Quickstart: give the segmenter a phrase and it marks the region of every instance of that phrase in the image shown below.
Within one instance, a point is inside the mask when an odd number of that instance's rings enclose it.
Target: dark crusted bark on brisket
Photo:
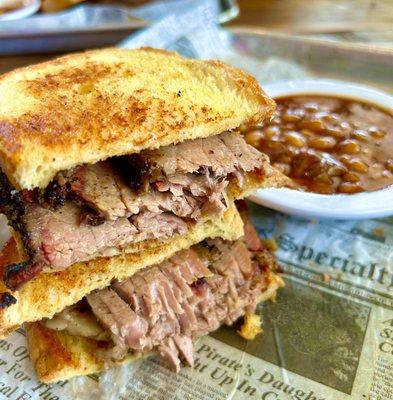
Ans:
[[[14,229],[20,233],[24,242],[25,246],[29,249],[28,242],[28,236],[25,225],[23,219],[25,212],[25,201],[21,192],[16,191],[13,187],[5,174],[0,170],[0,213],[5,214],[7,218],[9,223]]]
[[[4,268],[3,280],[8,288],[14,291],[18,289],[22,284],[32,279],[36,276],[41,272],[43,268],[43,264],[36,262],[26,261],[28,262],[17,263],[11,264]]]
[[[55,210],[65,205],[66,201],[70,196],[71,189],[69,183],[65,181],[59,177],[55,180],[53,180],[43,192],[41,196],[40,203],[46,205]]]
[[[144,182],[148,179],[151,166],[148,158],[142,155],[138,154],[133,154],[126,156],[120,156],[111,158],[110,161],[120,173],[124,181],[134,190],[139,191],[142,187]]]
[[[19,192],[14,189],[5,174],[0,169],[0,213],[5,214],[10,225],[16,231],[20,233],[27,255],[31,260],[34,256],[35,252],[30,245],[28,232],[24,221],[24,217],[26,210],[26,200],[23,195],[23,192]],[[32,277],[39,272],[36,268],[31,269],[31,262],[29,261],[3,266],[1,278],[4,282],[11,290],[15,290],[20,284]],[[6,293],[1,294],[3,307],[6,307],[14,303],[9,301],[10,295]],[[16,299],[11,296],[15,303]]]
[[[2,293],[0,293],[0,309],[6,308],[10,306],[11,305],[16,303],[16,299],[10,293],[6,292]]]

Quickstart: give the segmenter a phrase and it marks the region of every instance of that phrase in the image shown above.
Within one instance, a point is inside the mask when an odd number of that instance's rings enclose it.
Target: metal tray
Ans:
[[[266,31],[239,27],[241,28],[233,28],[227,32],[227,38],[238,53],[262,59],[273,56],[297,65],[306,70],[310,77],[319,77],[346,80],[371,85],[385,91],[393,93],[393,50],[371,45],[328,41],[324,40],[290,36],[282,34],[273,34]]]
[[[147,27],[151,22],[134,16],[132,8],[124,6],[92,5],[83,4],[53,15],[37,15],[20,20],[0,22],[0,55],[32,54],[37,53],[56,53],[115,45],[132,33],[139,29]],[[220,0],[219,22],[224,23],[233,19],[240,13],[236,0]],[[29,24],[33,17],[36,21],[33,26]]]
[[[313,39],[266,32],[266,31],[240,27],[235,27],[228,29],[222,29],[223,34],[237,52],[246,56],[264,59],[274,56],[305,69],[309,76],[347,80],[371,85],[385,91],[393,93],[393,50],[370,45],[358,44],[351,44],[343,42],[334,42],[318,39]],[[0,57],[0,69],[2,73],[15,67],[46,60],[51,56],[47,54],[40,56],[6,57]],[[52,51],[60,52],[64,50],[61,42],[66,41],[79,44],[80,36],[71,34],[65,36],[59,35],[56,42],[53,35],[43,43],[36,45],[42,50],[47,50],[44,46],[49,46]],[[117,33],[109,30],[102,33],[104,37],[100,42],[102,46],[106,44],[114,45],[127,34],[123,31]],[[78,46],[83,49],[93,47],[90,43]],[[293,76],[281,76],[281,79],[291,79]],[[95,37],[96,42],[100,41]],[[2,43],[0,38],[0,48]]]

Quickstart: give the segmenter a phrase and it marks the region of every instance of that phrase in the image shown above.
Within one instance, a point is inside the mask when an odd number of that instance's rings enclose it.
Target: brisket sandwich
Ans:
[[[255,125],[270,117],[275,104],[262,90],[254,79],[242,71],[216,61],[200,61],[184,59],[174,53],[151,49],[128,50],[104,49],[64,57],[45,63],[13,71],[0,77],[0,211],[5,214],[12,229],[11,236],[0,257],[0,339],[26,322],[55,318],[53,323],[87,307],[90,313],[89,320],[96,319],[105,332],[98,336],[116,345],[112,355],[116,361],[126,357],[128,346],[139,322],[127,334],[126,343],[109,335],[120,329],[120,336],[129,328],[111,325],[111,319],[95,313],[94,293],[114,294],[114,288],[133,278],[156,282],[157,269],[169,280],[160,289],[166,292],[179,272],[176,260],[192,258],[202,270],[192,270],[186,280],[189,294],[195,284],[204,294],[207,278],[219,281],[221,274],[213,265],[232,248],[225,241],[237,241],[243,234],[243,223],[233,202],[259,187],[278,187],[287,184],[287,178],[270,166],[268,158],[247,144],[235,129]],[[131,352],[144,354],[147,349],[156,350],[160,335],[150,337],[146,323],[141,323],[142,339],[138,335]],[[247,284],[259,279],[252,256],[248,255]],[[185,331],[192,338],[210,330],[197,326]],[[235,317],[219,316],[219,323],[228,322]],[[246,312],[248,305],[233,312],[235,316]],[[73,329],[63,329],[58,335],[70,335]],[[231,294],[242,290],[231,283]],[[96,303],[99,310],[103,306],[99,298]],[[75,335],[90,340],[89,335]]]
[[[143,269],[121,282],[116,281],[106,288],[93,291],[78,302],[49,319],[27,324],[26,329],[30,357],[40,380],[48,383],[102,371],[116,365],[128,363],[139,357],[158,353],[172,369],[179,371],[181,365],[193,366],[193,340],[217,329],[222,325],[233,325],[239,318],[244,317],[239,333],[246,339],[251,339],[261,331],[259,316],[254,314],[258,302],[274,298],[278,288],[285,284],[277,273],[278,268],[274,257],[263,246],[254,228],[245,218],[245,234],[243,238],[233,241],[226,241],[220,238],[209,239],[177,253],[163,262]]]

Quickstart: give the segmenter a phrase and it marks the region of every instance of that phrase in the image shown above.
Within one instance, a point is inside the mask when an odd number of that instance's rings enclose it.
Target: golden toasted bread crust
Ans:
[[[32,280],[23,285],[20,290],[12,293],[18,302],[4,309],[0,309],[0,338],[4,337],[24,323],[52,317],[56,313],[75,303],[93,290],[107,287],[113,279],[122,280],[131,276],[140,269],[153,264],[161,262],[176,252],[189,247],[209,237],[221,237],[227,240],[235,240],[243,234],[243,223],[234,205],[232,205],[221,218],[205,221],[198,224],[185,235],[176,236],[167,241],[153,240],[147,240],[135,245],[132,253],[124,254],[108,258],[100,258],[84,263],[75,264],[65,270],[53,273],[42,273]],[[0,281],[0,293],[8,290]]]
[[[218,134],[245,124],[258,124],[274,112],[274,103],[262,90],[255,79],[242,71],[218,61],[204,61],[185,59],[174,53],[152,49],[124,50],[111,48],[70,55],[47,62],[15,70],[0,77],[0,166],[17,189],[31,189],[35,187],[45,187],[58,171],[67,169],[82,163],[93,163],[112,156],[133,153],[191,139]]]
[[[105,362],[97,356],[97,350],[99,350],[99,342],[90,339],[78,336],[72,336],[63,331],[55,331],[46,327],[40,323],[30,323],[25,325],[30,358],[40,380],[45,383],[49,383],[68,379],[77,376],[100,372],[116,365],[128,363],[138,358],[130,354],[124,359],[118,362]],[[285,285],[282,278],[270,271],[269,279],[270,283],[266,291],[261,294],[260,302],[275,298],[277,290]]]
[[[30,358],[37,373],[39,378],[42,382],[47,383],[70,379],[76,376],[81,376],[101,372],[117,365],[126,364],[138,358],[138,356],[130,354],[120,361],[109,361],[105,362],[97,356],[97,352],[100,348],[97,341],[83,337],[70,335],[65,332],[51,330],[40,323],[26,323],[25,328]]]
[[[29,347],[30,357],[38,373],[45,381],[49,382],[56,381],[58,376],[62,376],[61,380],[70,378],[75,375],[74,371],[79,371],[84,375],[104,370],[105,366],[104,362],[95,356],[97,348],[97,342],[85,338],[75,337],[48,329],[39,323],[30,323],[26,325],[26,336]]]

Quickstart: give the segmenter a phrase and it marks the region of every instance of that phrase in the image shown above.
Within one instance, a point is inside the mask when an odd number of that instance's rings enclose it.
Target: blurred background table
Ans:
[[[267,0],[237,0],[240,7],[240,16],[229,24],[234,25],[251,26],[261,29],[292,34],[305,35],[332,40],[339,40],[372,44],[378,46],[393,48],[393,0]]]
[[[266,31],[280,32],[290,34],[313,36],[330,40],[340,40],[372,44],[378,46],[393,48],[393,0],[238,0],[240,15],[227,26],[245,26]],[[53,55],[23,55],[19,56],[6,56],[0,57],[0,73],[25,65],[46,60],[53,57]]]
[[[240,7],[240,17],[231,24],[249,25],[271,30],[298,33],[314,33],[377,31],[381,33],[385,31],[393,32],[393,0],[387,0],[237,0]]]

